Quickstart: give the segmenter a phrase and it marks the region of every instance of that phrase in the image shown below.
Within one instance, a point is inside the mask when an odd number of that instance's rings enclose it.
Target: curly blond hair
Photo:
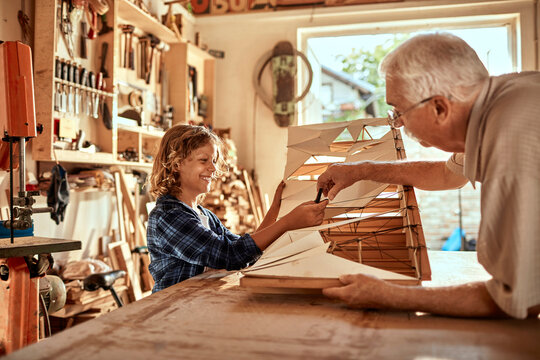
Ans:
[[[217,149],[217,155],[216,170],[213,176],[216,177],[227,171],[227,166],[222,155],[222,142],[220,138],[205,127],[189,125],[176,125],[168,130],[162,138],[158,152],[154,160],[152,172],[149,181],[151,194],[157,197],[167,194],[177,196],[181,194],[180,174],[177,170],[182,162],[195,150],[210,143],[216,145]]]

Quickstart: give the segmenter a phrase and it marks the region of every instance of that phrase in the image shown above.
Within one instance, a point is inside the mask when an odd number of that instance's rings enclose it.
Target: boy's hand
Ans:
[[[313,201],[306,202],[301,204],[294,209],[288,214],[286,215],[288,222],[289,226],[289,230],[299,229],[302,228],[320,225],[324,219],[324,213],[325,209],[328,204],[328,200],[324,200],[319,203],[316,203]]]
[[[281,201],[283,190],[286,185],[284,181],[282,180],[279,184],[276,189],[272,203],[270,207],[271,208],[279,209],[281,205]]]
[[[279,185],[277,186],[272,203],[268,211],[257,230],[258,231],[263,229],[275,222],[280,210],[282,193],[285,186],[286,185],[284,181],[281,181]]]

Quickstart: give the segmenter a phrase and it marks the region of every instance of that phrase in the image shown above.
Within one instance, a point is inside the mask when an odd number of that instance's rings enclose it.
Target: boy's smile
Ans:
[[[194,150],[179,166],[181,194],[179,199],[190,206],[196,206],[198,196],[209,191],[213,175],[216,169],[215,165],[217,158],[217,146],[211,142]]]

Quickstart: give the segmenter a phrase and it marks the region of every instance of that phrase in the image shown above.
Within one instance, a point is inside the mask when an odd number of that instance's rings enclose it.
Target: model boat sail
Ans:
[[[321,226],[287,232],[266,249],[260,259],[252,266],[244,270],[240,285],[256,289],[291,291],[302,289],[319,289],[340,284],[339,275],[360,273],[372,275],[389,281],[406,284],[414,284],[430,279],[430,271],[421,224],[413,188],[379,183],[370,181],[360,181],[339,193],[329,204],[325,213],[325,223]],[[317,192],[316,179],[331,163],[367,160],[380,161],[393,161],[406,158],[399,130],[389,128],[385,119],[361,119],[356,121],[289,127],[288,152],[284,178],[287,185],[283,194],[280,216],[284,215],[302,202],[313,200]],[[342,140],[347,135],[349,139]]]

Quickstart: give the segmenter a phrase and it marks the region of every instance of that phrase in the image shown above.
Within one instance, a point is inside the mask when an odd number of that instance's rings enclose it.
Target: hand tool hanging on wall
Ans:
[[[67,86],[65,85],[62,86],[61,101],[61,112],[67,112]]]
[[[103,42],[102,44],[101,63],[100,67],[100,71],[103,75],[104,78],[108,78],[109,76],[107,69],[106,70],[105,65],[107,57],[108,48],[108,44],[107,42]]]
[[[107,100],[103,95],[102,99],[103,109],[102,114],[102,118],[104,125],[108,130],[112,130],[112,118],[107,101]],[[102,88],[101,89],[102,91],[106,91],[106,82],[107,81],[103,80]]]
[[[87,104],[88,108],[87,115],[92,116],[93,116],[93,114],[95,103],[95,92],[91,91],[88,97]],[[88,75],[88,86],[93,89],[95,88],[95,77],[93,72],[89,72]]]
[[[70,23],[70,18],[69,14],[71,11],[72,6],[68,0],[62,0],[61,11],[61,32],[67,48],[70,57],[74,59],[74,46],[72,37],[73,35],[73,27],[71,21]]]
[[[74,107],[75,99],[74,101],[75,96],[72,85],[67,88],[69,89],[68,98],[68,111],[70,114],[74,114],[75,110],[75,105]]]
[[[100,71],[97,76],[96,90],[103,90],[104,84],[104,78],[102,73]],[[103,95],[98,93],[98,117],[99,115],[99,114],[103,114],[103,101],[104,97]]]
[[[98,36],[101,36],[106,34],[112,31],[114,29],[108,25],[105,13],[101,17],[102,26],[100,32],[99,30]]]
[[[158,45],[159,53],[159,62],[158,79],[158,83],[162,83],[163,74],[164,66],[164,53],[169,51],[170,49],[169,45],[163,42],[162,42]]]
[[[188,66],[188,89],[189,111],[189,120],[195,120],[196,112],[196,108],[198,96],[197,87],[197,72],[196,68],[192,66]]]
[[[103,15],[107,13],[109,9],[109,6],[106,0],[88,0],[88,9],[91,13],[90,26],[90,30],[88,34],[90,39],[95,39],[98,34],[97,21],[99,15]]]
[[[58,35],[59,35],[63,33],[63,29],[62,18],[63,20],[62,14],[63,2],[61,1],[56,1],[56,24],[58,24],[58,31],[54,31],[57,33],[56,34],[54,41],[54,48],[55,54],[58,50],[58,40],[59,42]]]
[[[88,37],[87,32],[87,23],[83,21],[82,23],[81,21],[81,36],[80,34],[81,42],[81,58],[86,59],[87,57],[87,41]]]
[[[62,77],[62,65],[63,61],[58,58],[60,57],[56,56],[55,61],[55,77],[61,79]]]
[[[98,93],[94,91],[94,97],[95,101],[93,107],[93,117],[96,119],[100,118],[99,117],[99,107],[100,97]],[[102,85],[103,77],[102,73],[100,72],[99,72],[93,87],[96,90],[100,89]]]
[[[33,32],[32,28],[30,24],[30,19],[28,15],[22,10],[19,10],[17,15],[19,24],[20,24],[23,36],[23,41],[24,43],[28,43],[30,39],[30,37]]]
[[[75,87],[75,114],[78,115],[80,114],[80,103],[81,105],[80,99],[82,90],[81,90],[77,87]],[[74,64],[73,69],[73,80],[75,84],[80,84],[80,70],[78,65]]]
[[[68,81],[68,72],[69,61],[64,61],[62,64],[62,72],[61,76],[62,80]]]
[[[80,98],[80,110],[81,114],[85,114],[88,115],[88,103],[89,95],[86,89],[81,89]],[[83,86],[88,86],[88,74],[87,69],[81,66],[80,69],[79,80],[79,84]]]
[[[150,48],[151,46],[150,53],[150,57],[148,61],[148,71],[146,75],[146,83],[150,85],[150,81],[152,70],[152,65],[154,52],[157,46],[160,42],[160,39],[155,36],[151,34],[148,34],[148,35],[150,39]]]
[[[97,15],[95,11],[94,12],[90,6],[89,8],[89,12],[87,12],[87,18],[89,26],[89,29],[87,34],[87,38],[91,40],[95,39],[98,31],[97,28]]]
[[[70,5],[69,20],[71,24],[73,32],[75,30],[75,26],[81,22],[81,19],[84,14],[86,5],[86,2],[83,0],[69,0]],[[75,39],[73,39],[73,43],[75,43]]]
[[[60,83],[56,83],[56,90],[54,96],[54,110],[59,112],[61,109],[61,85]]]
[[[123,34],[124,32],[125,39],[124,44],[125,42],[124,55],[124,67],[134,70],[134,54],[132,46],[132,38],[134,30],[134,25],[125,24],[121,26]]]
[[[173,4],[183,2],[183,0],[176,0],[174,1],[170,1],[165,3],[165,5],[169,5],[168,11],[165,17],[164,25],[173,31],[179,41],[183,40],[181,35],[182,21],[182,14],[175,15],[172,10]]]
[[[139,78],[144,79],[146,79],[147,69],[147,53],[149,41],[149,38],[146,36],[142,36],[140,37],[139,38],[139,42],[140,56],[139,67],[140,69],[138,73]]]

